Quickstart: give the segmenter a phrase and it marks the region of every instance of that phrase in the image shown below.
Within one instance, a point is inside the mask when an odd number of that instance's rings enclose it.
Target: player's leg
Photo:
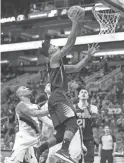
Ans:
[[[79,161],[78,162],[78,163],[82,163],[83,161],[83,156],[81,154],[81,157]]]
[[[79,127],[79,132],[81,143],[81,147],[82,151],[81,151],[83,156],[87,154],[87,149],[85,145],[84,146],[83,137],[83,128],[81,127]]]
[[[64,153],[64,157],[67,157],[66,161],[67,159],[67,162],[69,158],[70,162],[72,162],[68,151],[70,143],[75,134],[75,132],[76,132],[78,128],[77,123],[75,123],[76,118],[75,117],[71,117],[73,118],[70,118],[66,121],[64,122],[55,129],[57,129],[57,133],[51,138],[46,142],[42,144],[39,148],[41,154],[46,150],[53,146],[54,145],[59,143],[63,141],[62,146],[62,148],[57,152],[58,156],[57,154],[58,158],[60,155],[60,158],[65,159],[62,157]]]
[[[69,146],[75,134],[78,129],[78,127],[76,121],[76,117],[72,117],[68,119],[64,122],[65,127],[66,126],[64,134],[63,142],[62,143],[62,147],[61,149],[57,151],[55,155],[66,161],[71,163],[75,161],[72,159],[71,158],[69,152]]]
[[[59,160],[59,162],[62,161],[64,163],[64,161],[59,159],[59,158],[55,156],[55,153],[61,148],[62,144],[63,143],[60,143],[54,146],[49,149],[49,153],[47,158],[46,163],[57,163]]]
[[[51,106],[50,108],[49,106],[49,110],[55,129],[58,126],[62,125],[61,124],[65,126],[64,136],[63,138],[62,149],[67,150],[68,150],[69,146],[69,145],[75,134],[78,129],[77,121],[75,115],[75,114],[72,108],[73,108],[67,96],[66,97],[66,93],[62,91],[62,92],[60,91],[58,92],[56,92],[55,97],[56,95],[56,99],[55,102],[49,102],[50,105],[48,106],[52,105]],[[51,109],[52,107],[52,111]]]
[[[84,143],[85,147],[86,145],[87,150],[87,154],[85,155],[84,156],[84,162],[87,163],[93,163],[94,161],[94,141],[92,140],[88,140],[84,141]]]
[[[73,110],[70,102],[65,92],[59,90],[59,91],[54,92],[50,98],[49,99],[48,104],[48,108],[53,124],[55,129],[60,128],[61,131],[63,126],[64,126],[64,132],[63,130],[64,137],[63,135],[61,142],[62,140],[62,148],[57,152],[57,156],[62,158],[62,157],[66,156],[70,159],[69,153],[68,151],[70,143],[75,134],[78,129],[77,121],[75,115],[74,111]],[[56,140],[60,142],[60,138]],[[70,162],[72,162],[71,160]]]
[[[13,152],[11,156],[12,157],[5,158],[4,163],[23,163],[25,156],[26,150],[21,150],[16,156],[16,151]]]
[[[57,132],[55,135],[46,142],[44,143],[39,147],[40,153],[42,153],[47,149],[53,146],[54,145],[59,143],[62,142],[62,148],[57,152],[58,156],[57,154],[58,158],[61,154],[63,156],[64,153],[64,157],[67,157],[66,161],[67,160],[68,162],[68,159],[71,160],[69,153],[69,151],[68,151],[70,143],[78,128],[77,126],[77,122],[75,126],[75,117],[73,117],[64,122],[56,128]],[[64,159],[63,157],[59,157],[63,159]],[[71,162],[73,161],[69,161]]]
[[[85,145],[84,146],[83,137],[83,133],[82,129],[83,131],[82,127],[79,127],[79,131],[81,143],[81,156],[78,162],[78,163],[82,163],[84,159],[84,155],[88,154],[87,153],[87,149]]]
[[[66,125],[62,124],[58,126],[57,126],[56,130],[56,134],[54,134],[50,139],[49,137],[48,141],[44,142],[39,148],[40,154],[44,153],[43,152],[51,147],[52,147],[57,144],[62,142],[63,140],[65,128],[65,126]]]
[[[69,148],[69,152],[71,156],[72,159],[77,163],[78,163],[81,157],[82,157],[82,161],[83,159],[82,146],[81,147],[82,142],[81,144],[82,140],[81,141],[80,136],[79,129],[74,136],[70,144]]]

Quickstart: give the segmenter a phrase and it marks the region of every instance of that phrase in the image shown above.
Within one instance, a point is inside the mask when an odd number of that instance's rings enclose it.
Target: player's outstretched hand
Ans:
[[[68,11],[68,16],[70,20],[74,23],[80,20],[84,19],[85,14],[85,10],[81,7],[79,6],[72,6]]]
[[[78,11],[76,16],[75,17],[73,21],[78,21],[78,22],[82,19],[84,18],[85,13],[83,9]]]
[[[91,45],[88,44],[88,55],[92,56],[99,50],[100,46],[99,47],[98,43],[94,43]]]

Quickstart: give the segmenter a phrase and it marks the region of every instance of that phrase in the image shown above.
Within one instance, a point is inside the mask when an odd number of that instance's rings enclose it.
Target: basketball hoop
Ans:
[[[105,9],[97,10],[96,7],[97,6],[93,7],[92,11],[94,15],[94,16],[100,25],[100,33],[98,34],[104,34],[115,33],[116,26],[120,17],[120,14],[117,12],[111,9],[109,9],[103,10]]]

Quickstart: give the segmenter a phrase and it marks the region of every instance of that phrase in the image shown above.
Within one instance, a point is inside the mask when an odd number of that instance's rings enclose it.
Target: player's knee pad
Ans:
[[[76,117],[72,117],[68,119],[66,123],[66,130],[68,130],[75,134],[77,132],[78,128]]]

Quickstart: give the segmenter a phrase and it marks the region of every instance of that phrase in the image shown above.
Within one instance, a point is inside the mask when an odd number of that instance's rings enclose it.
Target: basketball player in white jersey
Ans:
[[[97,117],[98,111],[97,107],[94,105],[89,104],[88,99],[89,98],[88,91],[83,88],[81,88],[81,87],[77,89],[78,93],[79,102],[75,105],[75,109],[77,118],[77,122],[80,128],[83,135],[83,139],[84,145],[85,145],[87,149],[87,153],[84,157],[84,162],[87,163],[93,163],[94,161],[94,142],[93,137],[92,126]],[[81,163],[82,163],[82,159],[78,162]]]
[[[48,111],[46,110],[38,110],[38,105],[34,104],[31,103],[30,99],[32,92],[27,87],[23,86],[20,86],[16,92],[17,97],[21,100],[20,101],[17,105],[15,109],[19,125],[19,130],[16,134],[15,141],[13,149],[13,152],[10,158],[5,159],[5,162],[8,163],[23,163],[23,162],[25,155],[28,156],[26,160],[31,163],[38,163],[38,157],[36,157],[36,150],[38,146],[39,144],[40,146],[40,125],[38,119],[38,117],[48,115]],[[28,154],[25,153],[28,152]]]

